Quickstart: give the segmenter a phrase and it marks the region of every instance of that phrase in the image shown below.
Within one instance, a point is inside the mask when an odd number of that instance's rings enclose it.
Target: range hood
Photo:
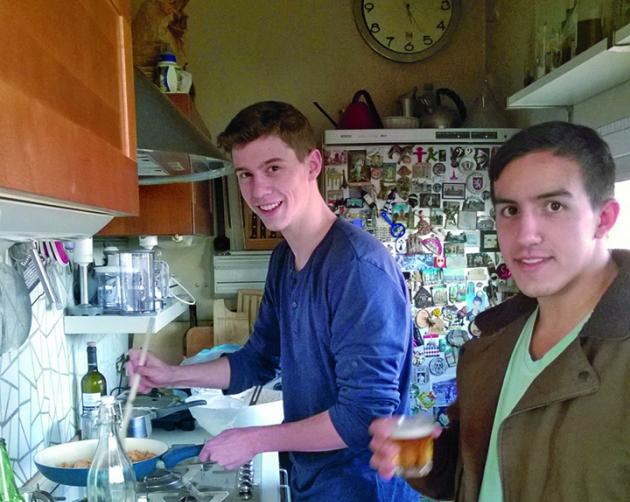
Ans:
[[[227,175],[233,172],[232,165],[221,151],[211,142],[210,138],[197,127],[139,70],[135,67],[134,74],[137,132],[137,154],[139,185],[164,184],[207,180]]]

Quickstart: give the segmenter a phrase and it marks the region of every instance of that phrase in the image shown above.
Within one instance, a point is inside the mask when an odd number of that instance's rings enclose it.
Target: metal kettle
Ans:
[[[442,88],[438,89],[433,92],[433,87],[430,83],[424,86],[424,94],[419,97],[420,119],[420,127],[425,128],[448,128],[459,127],[465,119],[467,115],[466,108],[462,100],[453,90],[446,88]],[[456,108],[453,108],[442,104],[442,96],[448,97],[454,103]]]

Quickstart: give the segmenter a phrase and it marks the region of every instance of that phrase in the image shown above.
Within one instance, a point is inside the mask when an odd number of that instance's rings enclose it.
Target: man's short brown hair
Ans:
[[[287,103],[275,101],[266,101],[253,104],[240,111],[231,121],[223,132],[219,135],[217,140],[220,147],[229,152],[234,148],[242,147],[259,138],[267,136],[276,136],[283,140],[286,144],[294,150],[298,160],[302,161],[317,145],[312,127],[305,116],[293,106]]]

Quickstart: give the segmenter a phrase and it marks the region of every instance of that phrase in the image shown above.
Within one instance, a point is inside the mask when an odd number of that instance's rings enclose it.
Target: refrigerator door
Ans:
[[[489,162],[501,142],[513,134],[516,130],[407,130],[326,131],[324,151],[324,194],[329,206],[339,217],[346,218],[372,234],[386,246],[399,265],[407,281],[414,324],[414,349],[411,396],[412,412],[432,411],[437,419],[446,426],[445,408],[456,399],[455,375],[459,349],[471,336],[470,325],[476,314],[499,301],[499,282],[494,271],[501,260],[496,241],[488,175]],[[504,283],[503,290],[509,291],[511,285]],[[472,141],[474,135],[483,137]]]

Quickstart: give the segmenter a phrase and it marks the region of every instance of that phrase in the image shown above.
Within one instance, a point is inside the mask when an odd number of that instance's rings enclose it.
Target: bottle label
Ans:
[[[102,397],[100,393],[82,393],[83,411],[87,411],[91,410],[96,409],[100,406],[101,398]]]

